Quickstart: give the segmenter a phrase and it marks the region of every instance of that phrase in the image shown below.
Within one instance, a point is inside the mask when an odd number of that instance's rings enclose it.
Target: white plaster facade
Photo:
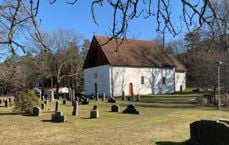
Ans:
[[[175,89],[176,93],[178,91],[180,91],[180,89],[185,90],[186,88],[186,72],[176,72],[175,75]]]
[[[86,95],[93,95],[97,92],[100,94],[104,93],[108,96],[120,96],[124,90],[126,96],[131,94],[130,88],[132,88],[134,94],[155,94],[174,93],[177,87],[182,83],[185,89],[185,81],[182,80],[182,78],[185,78],[185,73],[181,74],[182,73],[175,73],[175,68],[161,68],[139,67],[114,66],[108,65],[104,65],[96,67],[88,68],[84,69],[85,94]],[[178,81],[174,80],[179,77]],[[180,84],[174,84],[178,82]]]

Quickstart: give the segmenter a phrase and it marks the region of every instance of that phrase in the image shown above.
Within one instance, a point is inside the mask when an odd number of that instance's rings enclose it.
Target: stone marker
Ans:
[[[114,105],[111,106],[111,112],[120,112],[120,108],[119,105],[114,104]]]
[[[76,100],[73,107],[72,115],[74,116],[78,116],[78,102]]]
[[[96,101],[99,101],[99,95],[100,94],[96,93],[96,99],[95,97]]]
[[[9,103],[12,103],[12,99],[10,97],[9,99]]]
[[[56,101],[55,112],[58,112],[59,110],[59,101]]]
[[[8,100],[5,100],[5,107],[9,107],[9,103]]]
[[[89,99],[85,98],[82,103],[82,105],[88,105],[89,103]]]
[[[111,96],[108,100],[109,103],[116,103],[116,100],[112,97]]]
[[[218,120],[217,121],[213,120],[199,120],[201,121],[196,121],[190,124],[190,133],[191,139],[190,137],[189,143],[193,145],[229,145],[229,120],[226,121],[222,121]],[[228,123],[226,122],[228,121]]]
[[[132,114],[140,114],[140,112],[136,110],[135,106],[133,105],[128,105],[127,107],[123,112],[123,113]]]
[[[48,105],[48,101],[46,100],[44,100],[44,104],[47,105]]]
[[[67,120],[66,116],[63,115],[63,112],[54,112],[56,113],[52,114],[51,121],[56,122],[63,123],[67,122]]]
[[[140,96],[141,95],[137,94],[136,99],[137,102],[141,101],[140,100]]]
[[[63,99],[63,105],[66,105],[66,99]]]
[[[41,96],[41,100],[44,101],[44,96]]]
[[[97,105],[94,105],[92,110],[96,110],[98,108]]]
[[[2,99],[0,99],[0,105],[2,103]]]
[[[124,101],[125,99],[125,92],[123,90],[122,93],[121,100]]]
[[[41,108],[39,107],[33,107],[32,111],[32,115],[35,116],[40,116],[41,114]]]
[[[131,101],[134,101],[134,95],[131,96]]]
[[[106,97],[104,92],[103,94],[102,99],[102,101],[105,101]]]
[[[43,102],[41,105],[41,109],[44,110],[45,108],[45,104]]]

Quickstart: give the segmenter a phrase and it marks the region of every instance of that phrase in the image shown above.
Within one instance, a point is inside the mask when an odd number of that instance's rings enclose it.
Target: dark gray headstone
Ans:
[[[128,105],[127,107],[123,112],[123,113],[132,114],[140,114],[140,112],[135,109],[137,108],[133,105]]]
[[[136,99],[137,102],[141,101],[140,100],[140,96],[141,95],[137,94]]]
[[[2,99],[0,99],[0,105],[2,103]]]
[[[12,103],[12,99],[10,97],[9,99],[9,103]]]
[[[82,102],[82,105],[88,105],[89,103],[89,99],[85,98]]]
[[[59,110],[59,101],[56,101],[55,112],[58,112]]]
[[[122,93],[121,100],[124,101],[125,99],[125,92],[123,90]]]
[[[41,115],[41,111],[40,107],[33,107],[32,112],[34,117],[35,116],[40,116]]]
[[[111,96],[108,100],[109,103],[116,103],[116,100],[112,97]]]
[[[41,105],[41,109],[44,110],[45,108],[45,104],[43,102]]]
[[[8,100],[5,100],[5,107],[9,107],[9,103]]]
[[[73,107],[72,115],[75,116],[79,115],[78,114],[78,102],[76,100]]]
[[[56,113],[52,114],[51,119],[52,122],[56,122],[63,123],[67,122],[67,120],[66,116],[63,115],[63,112],[54,112]]]
[[[47,105],[48,105],[48,100],[44,100],[44,104]]]
[[[97,105],[94,105],[92,110],[96,110],[98,108]]]
[[[63,100],[63,105],[66,105],[66,99]]]
[[[98,109],[94,110],[91,110],[90,113],[90,118],[95,119],[99,118],[99,113]]]
[[[111,112],[120,112],[120,108],[119,105],[114,104],[114,105],[111,106]]]

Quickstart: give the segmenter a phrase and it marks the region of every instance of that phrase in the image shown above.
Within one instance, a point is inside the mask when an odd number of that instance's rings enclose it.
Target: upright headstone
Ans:
[[[100,100],[99,99],[99,95],[100,94],[96,93],[96,101]]]
[[[63,112],[54,112],[56,113],[52,114],[51,119],[51,121],[56,122],[63,123],[67,122],[67,120],[66,116],[63,115]]]
[[[109,103],[116,103],[116,100],[112,97],[111,96],[108,100]]]
[[[5,101],[5,107],[9,107],[9,103],[7,99]]]
[[[128,105],[127,107],[123,112],[123,113],[132,114],[140,114],[140,112],[136,110],[135,106],[133,105]]]
[[[140,96],[141,95],[137,94],[136,99],[137,102],[141,101],[140,100]]]
[[[40,116],[41,115],[41,111],[40,107],[33,107],[32,112],[34,117],[35,116]]]
[[[55,112],[59,112],[59,101],[56,101]]]
[[[46,100],[44,100],[44,104],[47,105],[48,105],[48,101]]]
[[[94,118],[95,119],[99,118],[99,112],[97,106],[98,105],[94,105],[92,110],[90,112],[90,118]]]
[[[92,110],[96,110],[98,108],[97,105],[94,105]]]
[[[183,91],[183,87],[184,86],[180,85],[180,93],[184,92]]]
[[[10,97],[9,99],[9,103],[12,103],[12,99]]]
[[[66,99],[63,99],[63,105],[66,105]]]
[[[2,103],[2,99],[0,99],[0,105]]]
[[[106,97],[105,93],[103,93],[102,100],[103,101],[105,101]]]
[[[44,110],[45,108],[45,104],[43,102],[41,105],[41,109]]]
[[[114,105],[111,106],[111,112],[120,112],[120,108],[119,105],[114,104]]]
[[[125,99],[125,93],[126,92],[122,91],[122,95],[121,98],[123,102]]]
[[[78,114],[78,102],[76,100],[73,107],[72,115],[75,116],[79,115]]]

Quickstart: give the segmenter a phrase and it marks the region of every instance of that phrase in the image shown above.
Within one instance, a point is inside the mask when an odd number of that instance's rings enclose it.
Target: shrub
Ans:
[[[202,96],[203,97],[198,97],[197,101],[200,106],[207,106],[208,104],[208,99],[207,98]]]
[[[19,95],[15,97],[15,106],[14,110],[18,112],[21,112],[27,114],[32,114],[32,108],[35,106],[39,105],[39,100],[37,96],[31,91],[26,91],[19,94]]]

